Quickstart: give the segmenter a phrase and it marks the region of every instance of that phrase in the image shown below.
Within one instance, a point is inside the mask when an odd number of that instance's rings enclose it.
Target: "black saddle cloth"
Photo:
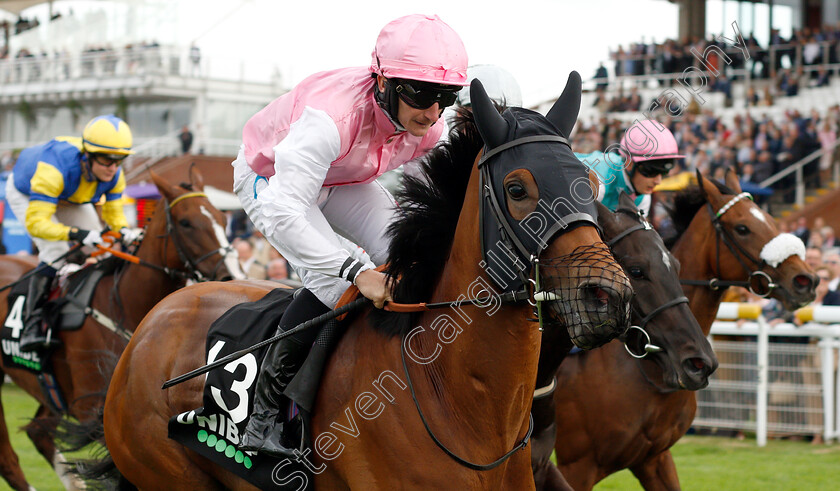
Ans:
[[[172,417],[169,423],[169,438],[175,440],[262,489],[271,490],[310,489],[314,480],[311,470],[313,460],[308,428],[310,416],[322,372],[332,348],[341,336],[335,323],[331,322],[323,326],[303,366],[286,391],[288,402],[281,408],[282,424],[291,424],[299,428],[301,440],[297,446],[302,456],[298,459],[280,459],[259,454],[241,452],[237,447],[252,410],[259,365],[267,353],[269,346],[261,348],[208,373],[203,394],[203,407]],[[294,290],[279,288],[270,292],[260,300],[234,306],[213,323],[208,333],[206,349],[208,363],[258,343],[275,335],[279,321],[292,299]]]

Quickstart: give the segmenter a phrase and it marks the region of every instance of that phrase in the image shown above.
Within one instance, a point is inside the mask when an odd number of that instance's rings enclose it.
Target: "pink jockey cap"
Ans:
[[[685,158],[678,150],[678,146],[675,138],[669,129],[656,121],[648,119],[642,121],[638,121],[626,130],[620,144],[630,155],[635,162],[642,162],[652,160]]]
[[[462,41],[456,32],[436,15],[427,15],[413,14],[396,19],[385,26],[379,34],[372,56],[370,71],[388,78],[396,78],[450,85],[468,86],[467,68],[468,62],[467,54]]]

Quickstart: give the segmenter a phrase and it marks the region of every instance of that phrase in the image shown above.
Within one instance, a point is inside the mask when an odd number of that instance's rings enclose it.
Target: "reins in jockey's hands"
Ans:
[[[92,247],[103,242],[102,234],[98,231],[80,229],[73,227],[68,234],[69,239],[79,242],[84,245]]]
[[[382,308],[386,302],[392,301],[391,294],[391,281],[389,277],[383,273],[372,269],[368,269],[359,273],[355,280],[355,284],[363,296],[372,301],[376,308]]]
[[[142,239],[144,233],[144,229],[138,228],[123,227],[119,231],[123,245],[128,246]]]

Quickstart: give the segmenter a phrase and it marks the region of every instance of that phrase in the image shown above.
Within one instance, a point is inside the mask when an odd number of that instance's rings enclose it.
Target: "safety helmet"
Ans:
[[[467,75],[468,58],[464,45],[457,33],[436,15],[427,15],[413,14],[396,19],[385,26],[379,34],[372,55],[370,71],[386,78],[404,79],[448,85],[468,86]]]
[[[646,177],[653,177],[658,174],[665,175],[674,167],[676,159],[684,159],[685,155],[679,154],[676,139],[668,128],[653,120],[647,119],[643,121],[638,121],[625,131],[620,144],[632,160],[634,164],[631,172],[638,171]]]
[[[404,130],[398,119],[400,97],[412,107],[419,108],[431,107],[437,101],[441,108],[454,103],[456,93],[469,83],[467,79],[467,55],[462,41],[455,31],[437,16],[414,14],[396,19],[385,26],[380,32],[373,51],[370,69],[373,78],[380,74],[386,79],[384,93],[375,88],[374,93],[377,102],[398,130]]]
[[[480,79],[487,94],[490,98],[498,103],[503,103],[507,106],[514,106],[518,107],[522,106],[522,96],[520,87],[517,81],[507,70],[495,65],[483,64],[485,65],[475,65],[468,68],[468,84],[474,79]],[[468,90],[459,91],[458,98],[458,103],[463,106],[470,105],[470,95]]]
[[[132,134],[128,124],[121,119],[112,114],[94,117],[85,127],[82,134],[84,149],[86,152],[107,154],[123,157],[135,153],[131,150],[132,144]]]

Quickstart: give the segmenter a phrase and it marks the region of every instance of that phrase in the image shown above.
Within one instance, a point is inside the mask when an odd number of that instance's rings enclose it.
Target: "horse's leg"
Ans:
[[[40,405],[32,421],[24,427],[27,435],[38,451],[50,464],[65,487],[68,491],[86,489],[83,481],[69,471],[68,462],[62,453],[56,448],[53,435],[60,419],[45,406]]]
[[[672,491],[681,489],[677,472],[670,450],[666,450],[658,455],[645,461],[642,464],[629,468],[646,491]]]
[[[0,474],[12,489],[20,491],[33,489],[27,482],[19,463],[19,460],[11,445],[5,414],[2,402],[0,402]],[[2,379],[5,378],[5,373],[0,369],[0,389],[2,389]]]
[[[598,476],[599,470],[597,463],[589,455],[571,464],[562,465],[558,467],[561,474],[572,489],[576,491],[591,491],[599,480]]]
[[[538,490],[545,491],[575,491],[566,480],[560,471],[551,461],[547,461],[534,471],[535,482]]]

